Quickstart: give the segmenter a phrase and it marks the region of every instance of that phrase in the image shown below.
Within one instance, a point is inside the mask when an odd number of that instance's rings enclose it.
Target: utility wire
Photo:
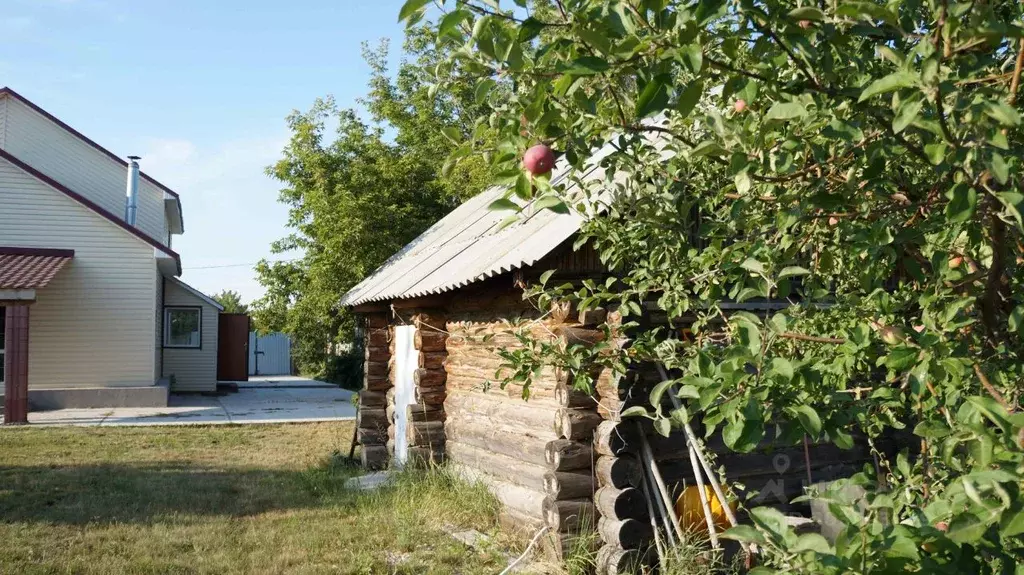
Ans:
[[[254,266],[262,262],[252,262],[250,263],[231,264],[219,265],[184,267],[183,270],[190,270],[211,269],[226,268],[239,267]],[[297,261],[302,258],[293,258],[295,259],[275,260],[271,260],[267,263],[289,263]]]

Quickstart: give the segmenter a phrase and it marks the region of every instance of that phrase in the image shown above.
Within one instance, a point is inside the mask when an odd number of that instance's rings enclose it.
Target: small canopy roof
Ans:
[[[74,250],[38,248],[0,247],[0,289],[15,289],[20,290],[37,289],[45,287],[68,261],[74,257]]]

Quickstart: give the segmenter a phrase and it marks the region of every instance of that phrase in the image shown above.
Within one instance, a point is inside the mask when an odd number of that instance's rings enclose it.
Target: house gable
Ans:
[[[124,211],[127,162],[83,135],[16,92],[8,88],[0,88],[0,148],[17,157],[22,161],[82,195],[111,213],[118,214]],[[164,245],[168,243],[168,232],[181,233],[180,202],[176,193],[146,174],[140,173],[138,195],[138,227],[142,232]]]

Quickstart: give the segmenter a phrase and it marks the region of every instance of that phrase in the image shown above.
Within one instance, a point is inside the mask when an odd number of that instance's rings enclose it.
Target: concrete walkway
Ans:
[[[70,409],[30,412],[29,423],[37,425],[118,426],[238,424],[259,424],[349,420],[354,419],[356,411],[351,399],[353,392],[323,382],[299,378],[274,376],[282,385],[271,384],[272,379],[256,378],[249,384],[240,383],[239,392],[220,395],[171,395],[168,406],[149,408],[112,408]]]

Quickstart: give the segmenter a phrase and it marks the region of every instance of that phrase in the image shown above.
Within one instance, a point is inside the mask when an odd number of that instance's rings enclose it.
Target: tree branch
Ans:
[[[1002,395],[991,383],[985,374],[976,362],[973,367],[975,373],[979,379],[982,385],[989,394],[1003,407],[1009,412],[1013,411]]]
[[[834,338],[814,336],[791,332],[784,332],[778,335],[783,338],[797,340],[838,345],[844,344],[847,340],[843,338]]]

